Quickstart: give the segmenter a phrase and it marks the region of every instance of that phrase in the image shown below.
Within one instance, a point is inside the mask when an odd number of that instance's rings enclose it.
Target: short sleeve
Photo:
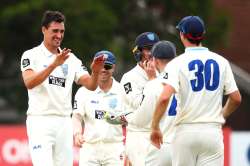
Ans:
[[[178,66],[177,61],[173,60],[169,62],[166,66],[164,70],[164,72],[162,76],[161,77],[162,83],[164,83],[170,85],[174,88],[177,93],[179,89],[179,80],[178,78],[179,70]]]
[[[143,89],[143,85],[140,85],[138,80],[138,83],[137,80],[139,78],[137,78],[130,74],[131,75],[124,74],[120,82],[122,85],[124,89],[125,95],[125,101],[128,106],[134,109],[135,109],[139,106],[142,100],[143,95],[142,93]]]
[[[85,112],[84,107],[84,100],[86,100],[82,97],[85,97],[86,94],[84,94],[84,87],[80,88],[76,93],[74,99],[73,109],[73,113],[78,113],[83,116],[84,116]]]
[[[21,70],[22,72],[29,69],[35,70],[35,57],[34,53],[33,55],[31,51],[25,51],[22,56],[21,61]]]
[[[89,74],[86,67],[82,64],[81,60],[77,59],[75,66],[76,64],[76,72],[74,81],[77,82],[78,82],[79,78],[84,75],[87,74],[88,75]]]
[[[238,90],[234,77],[232,70],[228,61],[226,61],[225,75],[224,82],[225,80],[224,89],[224,94],[226,95],[231,93],[237,90]]]

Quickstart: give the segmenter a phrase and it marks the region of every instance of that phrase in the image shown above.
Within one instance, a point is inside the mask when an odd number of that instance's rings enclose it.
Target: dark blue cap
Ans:
[[[154,57],[160,59],[171,59],[175,57],[176,55],[176,48],[174,44],[172,42],[168,41],[160,41],[158,42],[153,46],[151,50],[153,58]]]
[[[186,16],[180,21],[176,27],[179,31],[183,33],[187,38],[194,40],[202,40],[204,36],[205,32],[205,26],[203,20],[198,16]]]
[[[111,52],[106,50],[102,50],[102,51],[97,52],[94,57],[97,57],[103,54],[106,58],[105,62],[103,63],[106,64],[111,64],[111,65],[116,63],[116,60],[114,54]]]
[[[152,32],[145,32],[143,33],[138,36],[137,37],[135,41],[135,44],[137,48],[141,49],[145,47],[152,47],[155,43],[159,41],[159,38],[157,34]]]

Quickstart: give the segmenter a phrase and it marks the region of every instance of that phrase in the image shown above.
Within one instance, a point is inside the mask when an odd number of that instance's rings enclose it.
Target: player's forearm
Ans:
[[[73,133],[74,135],[80,133],[78,134],[82,134],[82,119],[80,114],[76,113],[77,114],[73,114],[72,118],[73,128]]]
[[[232,92],[234,93],[230,94],[224,107],[223,108],[223,116],[225,119],[229,117],[239,106],[241,102],[241,96],[239,92],[240,91],[235,91],[237,92]]]
[[[56,67],[54,64],[49,65],[46,69],[45,69],[37,73],[32,70],[27,70],[22,73],[24,82],[26,87],[29,89],[31,89],[39,85],[45,80],[47,79],[47,78],[50,74]]]
[[[79,84],[85,87],[89,90],[93,90],[92,91],[96,89],[98,85],[98,73],[96,73],[92,72],[90,76],[89,75],[85,76],[82,76],[79,81],[78,84]]]
[[[165,112],[168,104],[169,102],[169,98],[167,99],[160,98],[156,106],[156,109],[153,115],[153,118],[151,128],[154,129],[159,129],[159,123]]]

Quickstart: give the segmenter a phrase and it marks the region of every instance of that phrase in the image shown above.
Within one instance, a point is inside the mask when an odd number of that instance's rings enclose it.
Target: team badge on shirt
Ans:
[[[118,100],[115,98],[113,98],[109,100],[109,107],[113,109],[115,109],[117,106]]]
[[[129,92],[132,92],[132,87],[130,82],[129,82],[125,84],[124,83],[124,88],[127,95]]]
[[[65,77],[68,75],[68,64],[62,64],[61,67],[63,73]]]
[[[22,64],[23,68],[24,68],[30,65],[30,60],[28,59],[23,59]]]

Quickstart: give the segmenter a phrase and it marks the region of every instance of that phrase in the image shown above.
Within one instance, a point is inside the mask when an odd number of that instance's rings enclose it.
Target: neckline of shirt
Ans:
[[[105,93],[107,95],[114,94],[115,90],[114,90],[116,86],[116,80],[112,77],[113,80],[112,85],[109,91],[106,93],[101,89],[100,89],[99,85],[95,91],[97,92],[95,93]]]
[[[43,41],[41,44],[41,46],[40,44],[43,54],[44,55],[48,57],[51,57],[56,54],[51,53],[45,46]],[[61,50],[60,46],[58,49]]]
[[[206,51],[209,49],[205,47],[187,47],[186,49],[185,47],[185,52],[194,51]]]

